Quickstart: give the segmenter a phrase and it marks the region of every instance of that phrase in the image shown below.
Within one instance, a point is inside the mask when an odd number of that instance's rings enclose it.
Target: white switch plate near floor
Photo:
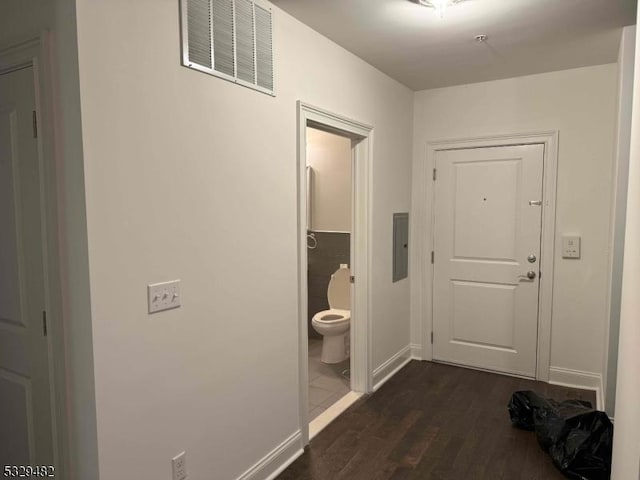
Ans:
[[[176,308],[181,306],[180,291],[180,280],[174,280],[174,281],[152,284],[148,285],[148,313],[153,313]]]
[[[172,459],[172,476],[173,480],[187,480],[186,459],[186,452],[183,452],[178,455]]]
[[[581,236],[573,236],[566,235],[562,237],[562,254],[563,258],[580,258],[581,254]]]

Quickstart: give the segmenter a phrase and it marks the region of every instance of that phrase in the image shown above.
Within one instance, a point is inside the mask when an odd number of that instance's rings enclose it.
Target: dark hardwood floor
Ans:
[[[279,476],[277,480],[473,480],[477,479],[498,480],[551,480],[564,478],[555,468],[546,453],[539,447],[534,433],[518,430],[511,426],[507,406],[512,393],[518,390],[533,390],[544,396],[560,400],[572,398],[591,401],[595,405],[595,393],[549,385],[544,383],[427,362],[412,361],[374,394],[360,400],[314,438],[304,454]]]

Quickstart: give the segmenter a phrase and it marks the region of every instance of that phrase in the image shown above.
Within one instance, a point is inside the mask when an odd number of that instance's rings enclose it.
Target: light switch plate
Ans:
[[[581,258],[581,237],[572,235],[566,235],[562,237],[562,254],[563,258]]]
[[[181,306],[180,289],[180,280],[174,280],[174,281],[152,284],[148,285],[148,313],[153,313],[176,308]]]

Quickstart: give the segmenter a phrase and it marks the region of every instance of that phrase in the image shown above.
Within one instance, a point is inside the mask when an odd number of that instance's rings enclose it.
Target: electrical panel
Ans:
[[[393,282],[395,282],[408,277],[408,252],[409,230],[409,213],[395,213],[393,216]]]

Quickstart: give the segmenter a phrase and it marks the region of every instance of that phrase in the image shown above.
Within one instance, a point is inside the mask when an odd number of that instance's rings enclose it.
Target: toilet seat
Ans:
[[[335,325],[350,321],[350,310],[334,309],[329,309],[316,313],[312,318],[312,322],[316,322],[323,325]]]
[[[316,313],[312,318],[312,322],[326,326],[337,326],[341,324],[348,323],[350,319],[351,287],[350,289],[350,270],[347,268],[340,268],[331,275],[331,279],[328,286],[327,297],[330,308],[326,310]]]

